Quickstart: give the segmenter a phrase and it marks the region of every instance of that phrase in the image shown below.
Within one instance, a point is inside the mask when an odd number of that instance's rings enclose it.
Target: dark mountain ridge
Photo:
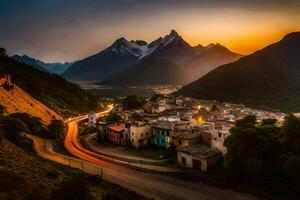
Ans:
[[[260,50],[248,56],[246,56],[233,63],[221,66],[212,71],[196,81],[184,87],[176,93],[179,95],[183,95],[197,98],[208,99],[240,103],[240,102],[250,106],[261,107],[266,107],[288,111],[300,111],[300,83],[299,79],[300,75],[300,31],[286,35],[283,39]]]
[[[59,74],[60,74],[66,71],[71,65],[75,63],[76,62],[72,62],[58,63],[60,62],[54,63],[46,63],[40,60],[30,57],[26,55],[21,56],[17,55],[15,55],[11,57],[13,58],[13,59],[24,64],[32,66],[42,71],[50,73]]]

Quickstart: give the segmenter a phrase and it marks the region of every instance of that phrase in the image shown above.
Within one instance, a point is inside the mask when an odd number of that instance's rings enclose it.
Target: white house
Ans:
[[[222,152],[223,156],[224,155],[227,153],[227,149],[224,145],[224,142],[226,138],[230,133],[229,131],[233,126],[233,124],[227,123],[229,124],[220,125],[216,126],[211,139],[211,147],[217,149]]]
[[[149,145],[150,144],[152,135],[151,127],[150,125],[146,123],[141,121],[138,121],[130,125],[130,139],[131,145],[137,148],[138,148]]]
[[[158,105],[157,112],[164,112],[166,109],[166,99],[161,99],[158,101]]]
[[[197,145],[189,146],[177,149],[177,155],[178,163],[182,166],[186,168],[190,168],[201,171],[205,172],[209,170],[209,168],[210,168],[216,165],[219,161],[221,156],[220,155],[221,153],[217,150],[208,147],[204,145],[198,144]]]
[[[97,118],[95,113],[92,113],[88,115],[88,127],[96,127]]]

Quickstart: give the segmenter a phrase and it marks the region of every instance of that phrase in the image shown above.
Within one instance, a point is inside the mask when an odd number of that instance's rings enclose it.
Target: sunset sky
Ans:
[[[13,0],[6,1],[0,1],[0,46],[5,47],[10,55],[15,54],[26,54],[45,61],[71,61],[80,59],[97,52],[108,46],[118,38],[124,37],[129,40],[142,39],[149,42],[161,36],[168,34],[173,28],[191,45],[215,43],[220,43],[233,51],[244,54],[250,53],[282,38],[287,33],[300,30],[300,0],[253,0],[249,2],[234,0],[112,0]]]

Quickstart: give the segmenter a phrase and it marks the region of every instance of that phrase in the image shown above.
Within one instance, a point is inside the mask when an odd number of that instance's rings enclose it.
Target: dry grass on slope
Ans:
[[[52,166],[49,163],[39,160],[35,157],[29,154],[22,149],[9,142],[9,141],[3,138],[0,138],[0,188],[1,186],[0,195],[0,199],[8,199],[6,198],[18,199],[23,198],[28,195],[38,195],[38,193],[50,193],[50,189],[56,188],[60,185],[64,178],[64,173],[58,171]]]
[[[35,99],[19,87],[18,86],[14,84],[14,85],[13,89],[7,90],[2,87],[0,87],[0,104],[5,107],[5,110],[6,114],[10,114],[20,112],[24,112],[36,117],[38,117],[42,119],[44,123],[48,124],[54,118],[62,120],[62,117],[46,106]]]

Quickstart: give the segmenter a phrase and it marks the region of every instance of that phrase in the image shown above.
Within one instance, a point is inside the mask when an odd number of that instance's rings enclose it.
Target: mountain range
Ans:
[[[281,40],[262,49],[250,55],[244,57],[233,63],[221,66],[210,72],[196,81],[184,87],[176,93],[181,95],[204,99],[211,99],[230,102],[243,103],[250,106],[273,108],[285,111],[300,111],[300,83],[299,79],[300,75],[300,32],[295,32],[287,35]]]
[[[198,78],[221,64],[228,63],[235,61],[242,56],[232,52],[219,44],[211,44],[205,47],[200,45],[193,47],[184,40],[176,31],[172,30],[170,34],[157,39],[150,43],[141,40],[133,41],[129,41],[124,38],[120,38],[109,47],[98,53],[75,63],[65,72],[61,75],[68,79],[73,80],[98,80],[100,85],[133,85],[156,84],[186,84]]]
[[[60,62],[54,63],[46,63],[40,60],[30,57],[26,55],[21,56],[19,55],[15,55],[11,57],[13,58],[13,59],[24,64],[32,66],[40,70],[45,72],[57,74],[61,74],[67,70],[71,65],[75,63],[76,62],[72,62],[58,63]]]

